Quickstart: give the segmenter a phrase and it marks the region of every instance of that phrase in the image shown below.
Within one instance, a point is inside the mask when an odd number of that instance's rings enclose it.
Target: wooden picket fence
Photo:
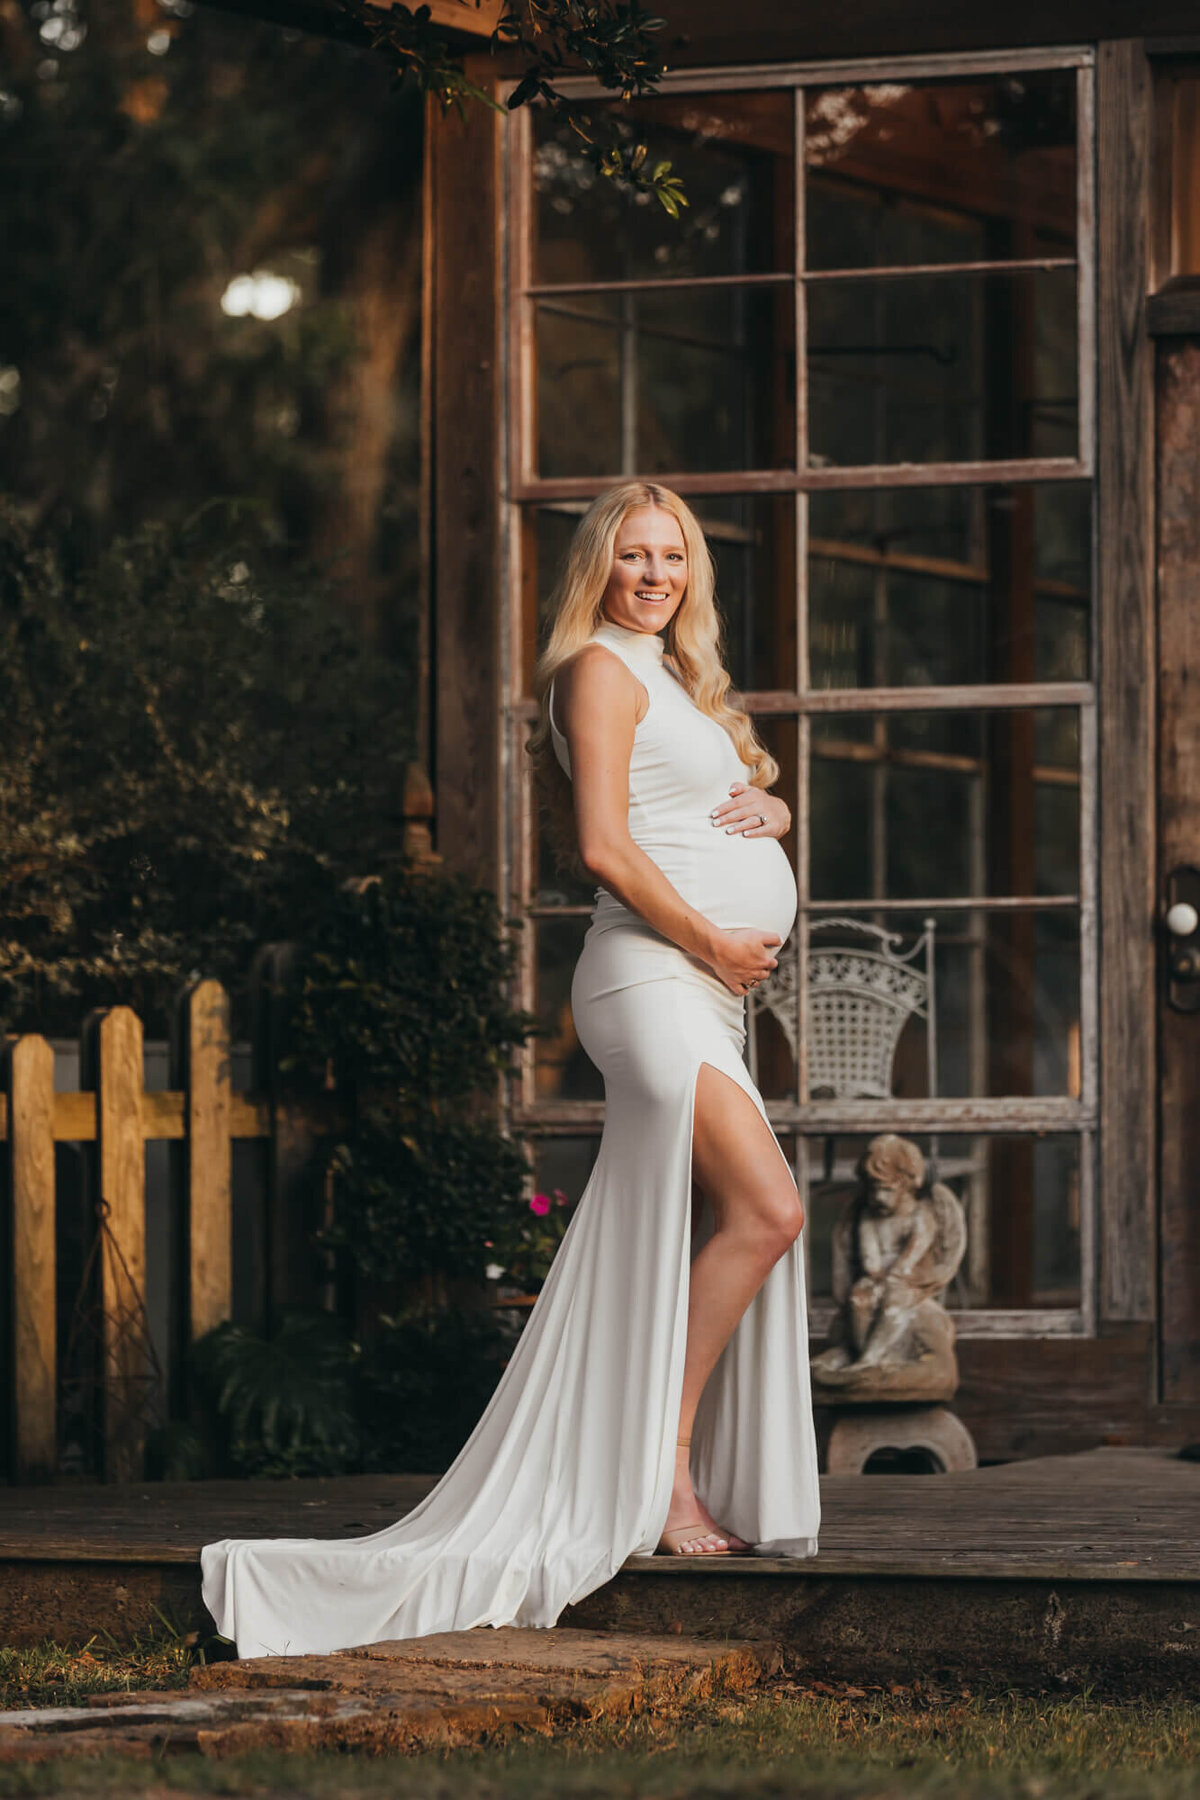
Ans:
[[[85,1092],[54,1092],[54,1050],[36,1033],[8,1041],[5,1092],[0,1098],[0,1139],[7,1148],[11,1229],[9,1263],[11,1341],[8,1402],[12,1475],[17,1481],[53,1480],[57,1456],[56,1202],[55,1143],[95,1143],[97,1186],[105,1211],[99,1269],[103,1386],[116,1395],[145,1380],[144,1358],[136,1336],[117,1328],[122,1311],[145,1290],[145,1145],[148,1140],[181,1140],[186,1188],[188,1333],[193,1340],[232,1314],[232,1140],[272,1136],[274,1108],[269,1100],[233,1092],[229,998],[219,981],[204,979],[183,996],[181,1059],[185,1075],[180,1091],[147,1092],[143,1084],[143,1023],[128,1006],[114,1006],[89,1019],[94,1079]],[[104,1408],[104,1474],[110,1480],[141,1478],[144,1445],[116,1405]]]

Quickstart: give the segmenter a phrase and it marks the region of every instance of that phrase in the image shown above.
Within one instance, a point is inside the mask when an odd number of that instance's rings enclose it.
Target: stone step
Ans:
[[[583,1720],[610,1719],[717,1693],[744,1693],[781,1666],[781,1653],[775,1644],[744,1641],[722,1644],[685,1638],[563,1630],[485,1629],[373,1644],[331,1654],[253,1658],[194,1667],[188,1691],[94,1694],[85,1706],[0,1711],[0,1762],[49,1760],[59,1756],[125,1753],[140,1756],[187,1750],[218,1757],[258,1749],[362,1751],[375,1754],[477,1744],[522,1731],[548,1732]]]

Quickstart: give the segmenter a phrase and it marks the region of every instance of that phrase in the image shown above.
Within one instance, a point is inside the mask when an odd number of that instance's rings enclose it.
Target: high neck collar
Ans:
[[[619,624],[603,615],[595,629],[595,634],[609,634],[647,664],[660,663],[665,650],[664,638],[659,634],[642,632]]]

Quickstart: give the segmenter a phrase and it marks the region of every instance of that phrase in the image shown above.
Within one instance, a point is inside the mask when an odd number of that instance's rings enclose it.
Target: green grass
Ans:
[[[1190,1700],[1120,1703],[1098,1699],[967,1694],[924,1687],[867,1691],[782,1680],[752,1698],[690,1705],[668,1718],[647,1715],[619,1725],[585,1726],[548,1739],[525,1737],[475,1751],[381,1758],[258,1754],[217,1762],[182,1754],[143,1761],[66,1759],[42,1766],[0,1765],[0,1796],[126,1795],[164,1800],[203,1795],[237,1795],[249,1800],[551,1800],[726,1800],[960,1800],[1176,1800],[1200,1792],[1200,1704]]]
[[[102,1629],[81,1648],[65,1648],[48,1640],[34,1647],[0,1647],[0,1709],[83,1704],[88,1693],[186,1688],[190,1664],[205,1657],[196,1632],[184,1632],[160,1613],[163,1628],[135,1636],[132,1646]]]

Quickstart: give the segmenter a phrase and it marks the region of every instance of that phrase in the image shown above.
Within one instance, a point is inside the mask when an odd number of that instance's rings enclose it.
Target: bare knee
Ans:
[[[782,1190],[774,1196],[763,1220],[764,1249],[772,1264],[787,1253],[800,1235],[804,1222],[804,1211],[797,1192]]]

